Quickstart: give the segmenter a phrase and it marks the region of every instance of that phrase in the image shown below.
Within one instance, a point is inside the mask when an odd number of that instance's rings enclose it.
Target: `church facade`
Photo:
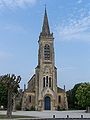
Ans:
[[[50,30],[49,26],[47,12],[45,7],[45,11],[43,23],[42,30],[40,34],[38,44],[39,44],[38,55],[38,64],[36,68],[35,69],[35,73],[32,77],[28,82],[28,86],[27,89],[25,89],[23,93],[22,104],[22,110],[28,110],[32,108],[32,107],[36,109],[34,110],[41,110],[39,111],[46,110],[57,110],[58,108],[63,109],[68,109],[67,99],[65,89],[62,89],[57,86],[57,68],[55,66],[55,61],[54,44],[54,40],[53,33],[50,32]]]

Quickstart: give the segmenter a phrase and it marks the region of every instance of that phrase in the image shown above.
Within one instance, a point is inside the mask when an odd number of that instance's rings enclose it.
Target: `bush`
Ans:
[[[33,106],[31,106],[30,111],[35,111],[35,107]]]
[[[25,108],[26,111],[35,111],[35,107],[33,106],[29,107],[31,108]]]
[[[59,112],[61,110],[60,106],[58,106],[57,109]]]
[[[21,105],[17,104],[16,106],[16,110],[21,110]]]

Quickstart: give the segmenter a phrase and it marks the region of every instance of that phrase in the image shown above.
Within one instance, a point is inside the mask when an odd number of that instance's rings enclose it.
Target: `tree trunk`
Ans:
[[[10,89],[8,89],[8,100],[7,113],[7,117],[10,118],[12,117],[12,90]]]
[[[87,107],[86,110],[87,113],[90,113],[90,107]]]
[[[13,112],[17,111],[16,110],[16,95],[14,95],[13,98]]]

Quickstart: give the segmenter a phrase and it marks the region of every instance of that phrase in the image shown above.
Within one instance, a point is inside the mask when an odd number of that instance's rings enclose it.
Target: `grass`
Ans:
[[[30,116],[18,116],[18,115],[12,115],[12,118],[11,119],[13,118],[34,118]],[[7,115],[0,115],[0,119],[8,119]],[[10,119],[10,118],[9,118]]]

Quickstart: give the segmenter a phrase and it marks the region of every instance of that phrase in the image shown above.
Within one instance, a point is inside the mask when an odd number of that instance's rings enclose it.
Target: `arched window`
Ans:
[[[45,76],[43,79],[43,87],[45,87]]]
[[[59,94],[58,99],[58,103],[61,103],[61,96]]]
[[[47,43],[44,48],[44,59],[46,60],[50,60],[50,47]]]
[[[46,76],[46,88],[48,85],[48,76]]]
[[[49,77],[49,87],[51,87],[51,77]]]
[[[31,104],[31,96],[29,96],[29,101]]]

